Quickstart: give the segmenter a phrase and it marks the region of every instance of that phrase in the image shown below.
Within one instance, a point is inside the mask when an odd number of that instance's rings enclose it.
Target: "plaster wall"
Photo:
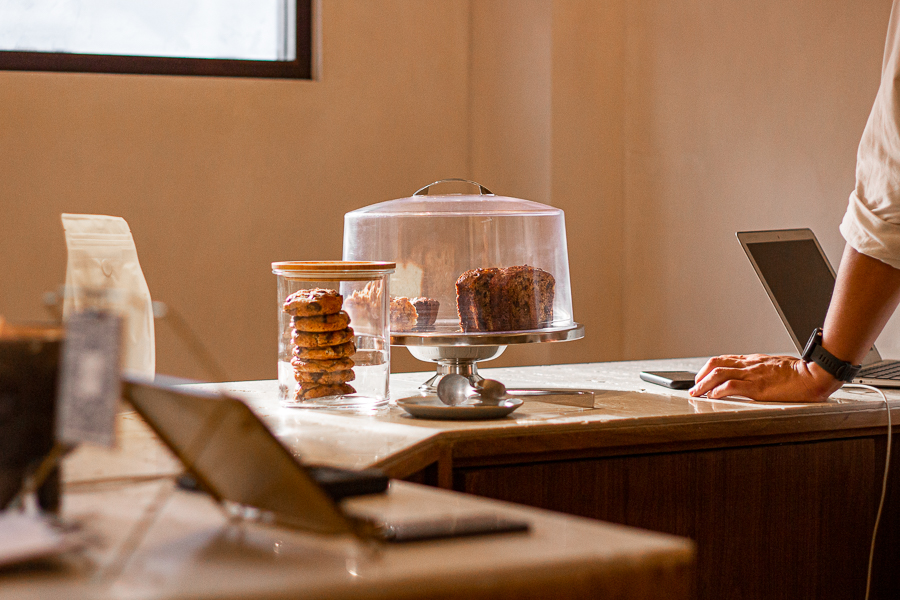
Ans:
[[[119,214],[130,222],[153,297],[171,305],[206,343],[232,379],[274,378],[275,318],[274,260],[335,259],[341,254],[342,214],[357,207],[407,195],[426,183],[454,175],[477,180],[496,192],[559,206],[566,211],[575,315],[588,329],[584,341],[513,348],[489,366],[705,355],[727,352],[791,351],[790,342],[733,236],[736,230],[811,226],[836,265],[844,244],[837,229],[853,182],[856,147],[877,87],[891,0],[855,3],[848,0],[736,3],[647,0],[448,0],[444,2],[320,0],[322,75],[315,81],[0,72],[0,313],[13,321],[44,319],[41,295],[64,281],[65,251],[60,212]],[[191,377],[208,377],[165,321],[157,322],[158,372]],[[879,340],[883,352],[900,356],[900,326],[895,318]],[[394,353],[394,371],[429,369],[400,349]]]
[[[856,149],[877,90],[891,1],[802,0],[794,2],[672,2],[644,0],[627,3],[625,67],[624,248],[623,358],[646,358],[756,352],[796,352],[735,237],[735,231],[811,227],[836,268],[844,245],[838,228],[854,183]],[[894,318],[880,339],[883,350],[898,352],[898,320]]]
[[[407,196],[426,183],[448,176],[465,176],[467,166],[469,1],[420,2],[416,0],[321,1],[322,74],[317,81],[0,72],[0,313],[14,321],[46,319],[40,296],[65,280],[66,250],[59,216],[61,212],[115,214],[129,221],[152,295],[175,309],[215,356],[231,379],[275,378],[276,297],[271,261],[341,259],[343,213],[372,203]],[[157,372],[204,379],[208,377],[165,319],[157,322]]]

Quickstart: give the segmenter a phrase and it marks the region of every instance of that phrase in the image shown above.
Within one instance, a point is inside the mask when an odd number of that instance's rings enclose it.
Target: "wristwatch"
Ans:
[[[809,362],[814,362],[839,381],[850,382],[855,378],[861,368],[861,365],[854,365],[849,362],[840,360],[822,347],[822,336],[823,332],[822,328],[815,329],[806,345],[802,355],[803,360]]]

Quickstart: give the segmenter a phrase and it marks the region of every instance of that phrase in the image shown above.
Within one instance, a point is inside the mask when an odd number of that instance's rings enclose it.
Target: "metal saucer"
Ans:
[[[413,417],[438,420],[485,420],[502,418],[510,414],[524,403],[523,399],[513,398],[502,401],[496,405],[487,405],[476,402],[452,406],[443,403],[436,395],[429,394],[427,395],[413,396],[397,400],[397,404]]]

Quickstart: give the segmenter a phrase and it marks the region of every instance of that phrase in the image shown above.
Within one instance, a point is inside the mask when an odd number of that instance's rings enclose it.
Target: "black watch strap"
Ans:
[[[849,382],[855,378],[861,368],[861,365],[854,365],[849,362],[838,359],[833,355],[822,347],[822,328],[817,328],[812,334],[803,352],[802,359],[808,362],[815,362],[827,372],[840,381]]]

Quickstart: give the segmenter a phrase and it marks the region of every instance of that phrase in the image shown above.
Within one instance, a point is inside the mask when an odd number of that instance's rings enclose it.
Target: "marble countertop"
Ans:
[[[881,395],[865,390],[840,390],[825,404],[788,404],[760,403],[737,398],[716,401],[691,398],[686,391],[672,390],[641,381],[638,374],[643,370],[698,370],[705,358],[678,359],[481,369],[482,376],[500,380],[511,388],[560,388],[593,390],[592,406],[572,406],[570,396],[526,398],[524,405],[506,418],[482,421],[439,421],[413,418],[396,405],[367,410],[309,409],[283,407],[279,405],[276,380],[198,385],[203,389],[217,389],[243,399],[295,455],[304,462],[353,468],[376,466],[388,469],[423,454],[418,463],[427,462],[440,443],[451,442],[459,445],[466,441],[492,439],[491,451],[498,453],[530,436],[558,434],[557,445],[623,446],[709,442],[726,443],[729,438],[756,439],[781,435],[827,431],[835,428],[852,429],[880,428],[887,424]],[[151,473],[176,468],[174,460],[135,414],[126,412],[119,417],[119,440],[130,447],[138,444],[142,452],[122,452],[121,472]],[[417,387],[433,373],[391,374],[391,394],[394,399],[417,394]],[[68,479],[91,479],[91,448],[82,448],[70,462]],[[900,421],[900,390],[885,390],[896,421]]]
[[[312,598],[513,597],[536,590],[564,590],[574,597],[614,596],[626,598],[689,596],[695,548],[689,540],[393,480],[388,494],[350,499],[342,504],[349,513],[385,521],[452,517],[490,510],[529,521],[531,532],[385,547],[375,551],[348,539],[330,539],[259,525],[230,523],[206,495],[177,491],[163,495],[160,512],[119,573],[114,567],[137,522],[183,468],[134,412],[123,410],[117,418],[117,447],[112,450],[89,446],[80,447],[64,460],[64,518],[82,524],[91,543],[76,559],[48,572],[14,573],[1,577],[0,598],[42,598],[61,594],[74,598]],[[509,418],[480,422],[425,421],[412,418],[395,406],[364,412],[286,408],[279,406],[275,381],[241,382],[215,386],[244,399],[294,454],[308,462],[353,467],[388,465],[406,456],[429,455],[449,436],[473,437],[590,424],[603,427],[636,419],[696,415],[686,397],[643,388],[630,374],[635,365],[621,364],[485,370],[485,374],[516,386],[589,385],[598,391],[592,408],[529,401]],[[411,394],[428,373],[394,375],[392,391]]]

